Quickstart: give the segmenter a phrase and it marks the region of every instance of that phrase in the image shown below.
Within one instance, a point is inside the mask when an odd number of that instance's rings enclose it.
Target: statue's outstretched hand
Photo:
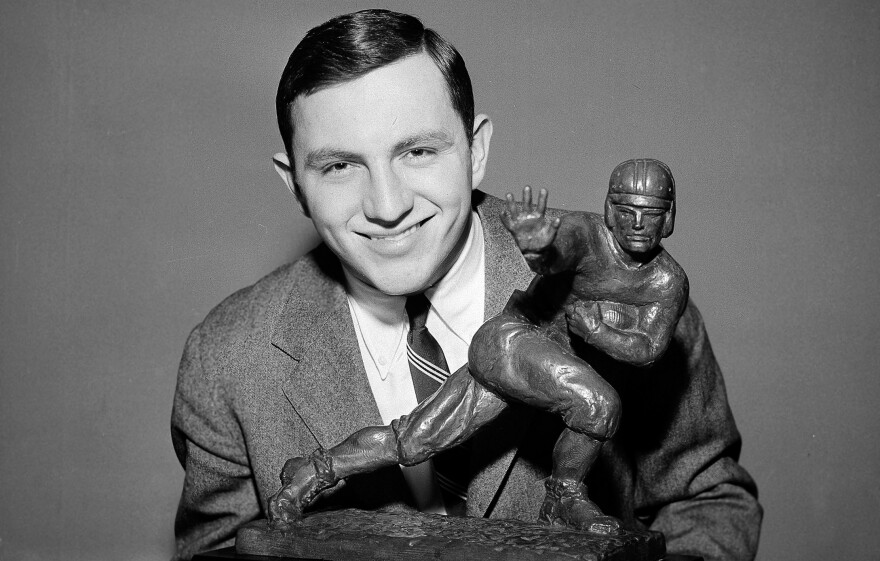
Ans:
[[[559,228],[561,219],[548,220],[545,216],[547,204],[547,191],[543,188],[539,190],[537,202],[533,204],[531,188],[527,185],[523,190],[523,200],[521,206],[516,202],[512,194],[507,194],[507,208],[501,212],[501,220],[504,225],[513,236],[522,254],[539,253],[547,248],[553,243]]]

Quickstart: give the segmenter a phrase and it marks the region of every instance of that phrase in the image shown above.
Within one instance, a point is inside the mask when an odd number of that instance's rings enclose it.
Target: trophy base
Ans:
[[[606,561],[656,561],[664,558],[665,542],[661,533],[626,529],[616,536],[603,536],[557,526],[546,526],[513,520],[455,517],[410,512],[347,509],[310,514],[286,532],[270,530],[266,520],[254,521],[238,531],[235,550],[239,554],[330,560],[451,561],[465,559],[479,559],[485,561],[547,561],[551,560]]]

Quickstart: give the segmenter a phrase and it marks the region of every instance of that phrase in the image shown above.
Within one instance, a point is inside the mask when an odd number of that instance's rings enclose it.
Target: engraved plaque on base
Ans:
[[[476,559],[487,561],[658,561],[665,554],[665,543],[662,534],[648,531],[626,530],[616,536],[600,536],[563,527],[547,526],[512,520],[454,517],[408,512],[369,511],[346,509],[311,514],[288,532],[269,531],[266,520],[255,521],[242,528],[237,534],[236,551],[243,554],[333,560],[381,560],[422,561]]]

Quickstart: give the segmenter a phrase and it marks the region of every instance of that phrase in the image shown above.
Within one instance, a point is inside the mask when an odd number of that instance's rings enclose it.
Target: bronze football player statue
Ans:
[[[554,447],[552,474],[546,482],[546,496],[537,518],[540,522],[569,526],[600,534],[617,534],[621,522],[603,514],[588,497],[584,479],[597,458],[604,442],[612,438],[620,422],[620,400],[615,389],[588,363],[576,354],[572,346],[572,337],[622,363],[648,367],[665,353],[688,300],[688,280],[683,270],[659,243],[673,233],[675,214],[675,183],[668,166],[655,159],[634,159],[619,164],[612,173],[603,216],[587,212],[573,212],[551,219],[546,216],[547,194],[542,188],[535,202],[527,186],[520,206],[510,194],[502,219],[536,276],[526,291],[515,291],[502,313],[486,322],[476,333],[470,345],[468,363],[450,376],[440,389],[411,412],[387,426],[365,427],[328,451],[320,447],[310,457],[289,459],[281,474],[282,488],[269,499],[269,521],[274,528],[285,528],[301,518],[304,509],[343,478],[396,464],[413,465],[462,443],[511,404],[525,404],[560,416],[565,426]]]

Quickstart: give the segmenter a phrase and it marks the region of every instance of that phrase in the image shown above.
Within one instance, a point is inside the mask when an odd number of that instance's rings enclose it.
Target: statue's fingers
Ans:
[[[532,210],[532,193],[530,185],[526,185],[523,189],[523,207],[527,212]]]
[[[558,233],[559,227],[561,223],[561,219],[557,217],[552,220],[544,226],[542,226],[542,235],[545,247],[553,243]]]
[[[511,230],[513,229],[513,221],[510,214],[509,210],[503,210],[500,215],[500,218],[502,223],[506,229]]]
[[[512,193],[507,193],[506,198],[507,205],[506,206],[506,210],[509,216],[515,216],[517,208],[517,204],[515,199]]]
[[[513,216],[515,216],[516,208],[516,204],[512,194],[508,193],[506,196],[506,207],[501,211],[500,216],[503,225],[509,230],[511,230],[513,226]]]
[[[542,216],[546,213],[548,193],[545,188],[541,188],[538,193],[537,210]]]

